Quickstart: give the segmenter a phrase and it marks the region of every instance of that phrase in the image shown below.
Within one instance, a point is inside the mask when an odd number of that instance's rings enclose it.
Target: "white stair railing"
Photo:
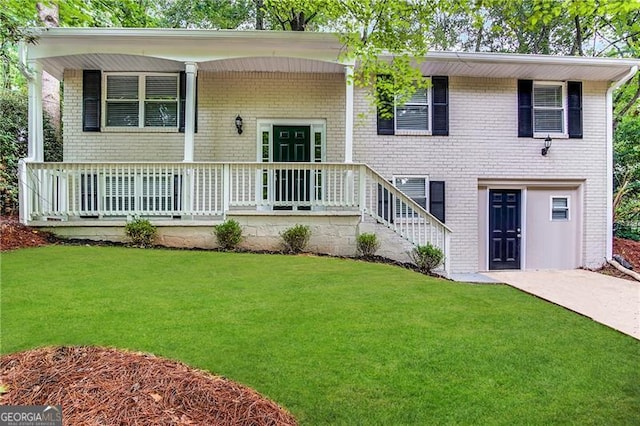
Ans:
[[[432,244],[445,252],[448,272],[449,237],[450,229],[382,176],[365,164],[329,163],[312,163],[200,162],[194,163],[170,162],[52,163],[21,162],[20,171],[24,207],[23,221],[53,218],[57,219],[147,216],[191,217],[198,216],[224,216],[230,211],[294,209],[299,210],[360,211],[363,216],[368,215],[414,245]]]
[[[447,226],[371,168],[365,165],[361,165],[361,173],[365,178],[361,186],[360,192],[362,211],[380,223],[386,226],[415,246],[430,244],[441,249],[445,256],[444,270],[448,275],[449,269],[449,242],[451,230]]]

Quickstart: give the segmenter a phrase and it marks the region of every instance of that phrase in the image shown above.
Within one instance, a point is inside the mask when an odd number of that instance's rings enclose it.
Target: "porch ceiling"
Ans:
[[[160,58],[133,55],[113,54],[83,54],[40,59],[44,70],[60,80],[65,69],[99,69],[104,71],[157,72],[176,72],[185,70],[184,62]],[[222,59],[197,63],[200,71],[225,72],[239,72],[243,71],[266,72],[321,73],[344,73],[344,65],[329,62],[298,58],[278,57],[252,57],[246,58]]]

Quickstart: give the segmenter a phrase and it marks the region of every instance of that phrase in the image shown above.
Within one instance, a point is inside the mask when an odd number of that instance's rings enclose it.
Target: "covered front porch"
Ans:
[[[355,226],[369,221],[369,228],[391,232],[411,245],[433,244],[443,250],[446,256],[445,273],[449,270],[449,229],[414,201],[365,164],[325,163],[242,163],[238,162],[146,163],[50,163],[22,162],[20,166],[25,222],[31,226],[88,228],[99,226],[120,227],[133,217],[145,217],[162,226],[178,227],[191,226],[200,222],[207,227],[228,217],[280,217],[290,221],[331,222],[331,218],[353,217]],[[274,219],[261,220],[267,227]],[[325,238],[341,239],[339,233]]]

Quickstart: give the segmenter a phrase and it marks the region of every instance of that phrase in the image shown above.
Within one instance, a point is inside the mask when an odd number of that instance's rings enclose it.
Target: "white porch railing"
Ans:
[[[224,163],[215,162],[180,163],[49,163],[21,162],[20,169],[24,221],[55,219],[60,220],[91,218],[144,216],[187,218],[201,216],[224,216],[229,212],[243,210],[329,210],[359,211],[363,215],[369,215],[415,245],[430,243],[442,249],[448,259],[450,229],[365,164],[325,163]]]

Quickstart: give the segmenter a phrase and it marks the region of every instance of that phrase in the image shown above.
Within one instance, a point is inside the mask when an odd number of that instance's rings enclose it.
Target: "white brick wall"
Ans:
[[[450,97],[450,133],[448,137],[424,136],[377,136],[375,111],[369,105],[363,89],[355,90],[354,162],[366,162],[389,179],[394,175],[429,175],[431,180],[446,180],[446,203],[447,225],[453,229],[451,255],[453,272],[469,272],[478,270],[478,179],[575,179],[584,180],[584,219],[583,258],[587,267],[600,264],[605,257],[606,221],[605,83],[583,82],[583,105],[584,139],[555,139],[549,155],[541,157],[542,139],[517,138],[517,81],[513,79],[451,77],[449,81]],[[344,76],[340,74],[232,73],[198,72],[198,132],[195,138],[195,161],[256,161],[256,119],[289,118],[327,119],[327,161],[344,161],[344,119],[345,89]],[[182,161],[185,135],[178,133],[84,133],[81,128],[82,70],[66,70],[64,86],[64,161],[109,161],[130,160]],[[244,134],[237,135],[234,120],[239,113],[244,120]]]
[[[344,132],[345,86],[344,76],[339,74],[325,74],[249,73],[214,73],[201,71],[198,75],[198,131],[195,136],[195,161],[256,161],[256,120],[268,118],[295,119],[325,119],[327,124],[327,161],[344,161]],[[64,95],[64,161],[182,161],[184,150],[184,134],[142,131],[112,132],[82,132],[82,70],[66,70],[65,74]],[[243,135],[238,135],[235,126],[235,118],[239,113],[243,119]]]
[[[605,97],[606,83],[583,82],[583,105],[584,139],[555,139],[548,157],[540,156],[543,140],[517,137],[517,79],[451,77],[449,81],[450,97],[449,101],[450,127],[449,137],[425,136],[377,136],[375,115],[369,114],[365,120],[359,120],[354,136],[354,161],[367,163],[388,178],[397,175],[426,174],[433,180],[444,180],[446,184],[446,223],[452,229],[451,248],[452,270],[456,272],[470,272],[478,270],[478,244],[477,195],[478,179],[530,180],[537,179],[585,179],[583,259],[588,267],[601,264],[605,256],[606,188]],[[370,111],[364,90],[357,90],[355,113]]]

